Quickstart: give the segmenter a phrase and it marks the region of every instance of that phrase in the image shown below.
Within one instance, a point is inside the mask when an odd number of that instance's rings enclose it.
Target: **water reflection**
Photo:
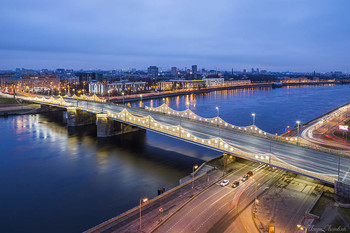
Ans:
[[[295,121],[299,120],[303,123],[307,122],[337,107],[350,101],[348,93],[350,85],[341,85],[327,84],[316,86],[310,85],[290,86],[274,89],[268,87],[226,90],[172,97],[167,98],[167,102],[171,108],[178,110],[186,110],[186,103],[190,103],[189,108],[197,114],[204,117],[214,117],[217,115],[216,106],[220,107],[220,117],[232,124],[240,126],[244,126],[252,124],[251,112],[256,114],[256,124],[262,129],[268,132],[282,134],[288,125],[295,126]],[[144,106],[151,106],[156,107],[162,104],[162,99],[155,99],[150,101],[144,101]]]
[[[173,147],[167,147],[167,142],[171,145],[177,144],[165,137],[142,131],[106,139],[96,139],[96,125],[80,127],[70,130],[59,121],[53,121],[56,117],[48,117],[40,115],[29,115],[4,118],[0,118],[0,129],[4,136],[0,145],[0,182],[3,190],[0,194],[0,200],[6,200],[1,209],[8,214],[0,218],[0,223],[3,232],[81,232],[137,205],[139,198],[143,196],[154,197],[157,193],[157,189],[164,186],[167,190],[178,184],[178,180],[189,173],[193,164],[200,164],[204,161],[185,156],[179,153]],[[199,151],[193,150],[199,154],[206,154]],[[191,155],[187,151],[183,150],[186,155]],[[18,228],[25,225],[25,229]],[[184,147],[181,143],[176,145]]]

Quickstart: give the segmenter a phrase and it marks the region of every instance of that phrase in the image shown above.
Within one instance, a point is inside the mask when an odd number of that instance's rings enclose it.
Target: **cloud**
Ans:
[[[350,4],[346,1],[284,1],[270,0],[264,1],[250,0],[244,1],[222,0],[217,1],[197,0],[190,1],[180,0],[130,0],[126,1],[106,0],[65,0],[55,1],[33,0],[29,1],[19,0],[4,0],[0,12],[0,26],[1,30],[0,45],[1,54],[12,54],[11,59],[0,57],[2,61],[0,68],[11,68],[19,66],[62,67],[68,59],[76,66],[72,68],[86,68],[99,66],[113,69],[120,66],[144,68],[151,64],[166,66],[189,66],[195,63],[209,68],[220,67],[227,69],[233,66],[241,69],[253,66],[261,66],[276,69],[286,68],[309,71],[317,68],[322,71],[344,69],[349,63],[349,44],[350,34],[349,27],[350,17],[346,11]],[[36,61],[25,59],[26,54],[33,54],[43,58]],[[66,57],[59,61],[57,57]]]

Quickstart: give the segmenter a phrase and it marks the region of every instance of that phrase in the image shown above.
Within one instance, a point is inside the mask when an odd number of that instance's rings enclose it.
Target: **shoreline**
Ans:
[[[222,87],[209,88],[199,89],[187,91],[186,90],[177,92],[169,93],[153,93],[153,95],[147,96],[142,95],[142,98],[140,96],[141,94],[138,94],[130,95],[134,97],[131,97],[125,96],[124,101],[122,96],[115,97],[110,99],[110,102],[116,103],[129,102],[134,102],[142,100],[142,101],[147,100],[164,98],[171,97],[193,94],[207,93],[217,91],[230,90],[237,89],[260,88],[273,88],[272,83],[258,83],[256,84],[242,85]],[[326,84],[343,85],[339,82],[306,82],[304,83],[283,83],[281,87],[292,86],[315,85],[324,85]],[[107,99],[105,100],[108,100],[108,96]]]

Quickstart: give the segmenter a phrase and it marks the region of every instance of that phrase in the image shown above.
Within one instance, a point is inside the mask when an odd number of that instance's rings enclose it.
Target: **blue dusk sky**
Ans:
[[[350,71],[350,0],[210,0],[36,0],[2,0],[0,10],[0,69],[29,68],[38,69],[42,68],[103,69],[112,69],[131,68],[144,69],[151,65],[156,65],[165,69],[175,66],[182,68],[197,64],[199,68],[227,70],[237,70],[257,68],[275,71]]]

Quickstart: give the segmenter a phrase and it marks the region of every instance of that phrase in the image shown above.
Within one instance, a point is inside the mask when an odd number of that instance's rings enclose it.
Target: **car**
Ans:
[[[246,181],[248,179],[248,175],[244,175],[241,180],[244,181]]]
[[[228,180],[224,180],[219,184],[223,187],[229,184],[229,181]]]
[[[250,171],[246,173],[248,174],[247,175],[250,177],[254,174],[252,173],[254,172]]]
[[[238,181],[236,181],[232,183],[232,188],[237,188],[235,187],[239,186],[240,182]]]

